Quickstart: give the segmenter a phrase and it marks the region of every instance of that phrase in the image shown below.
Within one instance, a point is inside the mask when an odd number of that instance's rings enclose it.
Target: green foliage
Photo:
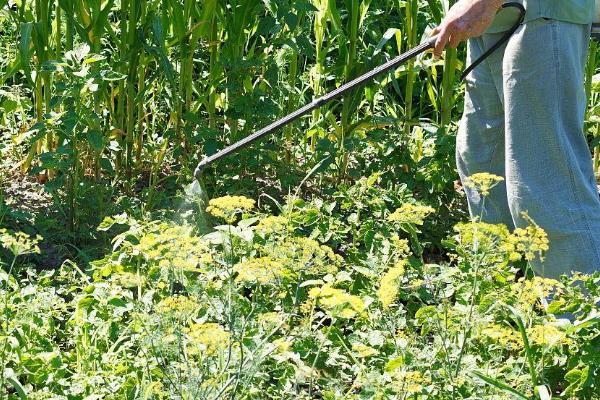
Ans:
[[[11,396],[41,397],[49,394],[76,399],[94,395],[109,398],[343,398],[394,399],[501,398],[503,392],[524,399],[546,391],[562,398],[597,399],[596,376],[600,361],[595,350],[600,336],[597,320],[598,276],[576,275],[561,282],[542,278],[518,278],[513,259],[543,255],[544,247],[510,246],[543,235],[535,230],[511,233],[501,226],[464,223],[451,240],[455,255],[451,264],[429,264],[412,254],[408,240],[420,240],[418,228],[432,211],[408,198],[377,200],[383,191],[374,177],[346,190],[353,195],[339,198],[341,210],[351,209],[374,219],[340,213],[318,200],[310,204],[291,197],[276,217],[259,211],[250,199],[232,196],[211,200],[209,212],[227,222],[208,234],[197,237],[192,226],[159,221],[140,221],[123,214],[105,219],[98,229],[114,233],[112,253],[92,263],[92,275],[83,273],[74,263],[65,262],[59,270],[40,273],[29,270],[20,275],[2,275],[3,375]],[[2,241],[14,260],[35,250],[37,239],[5,231]],[[576,316],[575,323],[556,317],[568,312]],[[324,236],[318,227],[324,224],[333,234]],[[374,231],[375,240],[360,232]],[[339,238],[354,237],[352,244]]]
[[[383,78],[313,112],[275,136],[211,167],[204,176],[210,193],[228,194],[208,201],[204,182],[188,187],[195,162],[419,43],[449,8],[451,1],[333,0],[282,1],[234,0],[18,0],[0,0],[0,196],[0,397],[12,399],[428,399],[531,398],[598,399],[600,333],[598,307],[600,275],[564,277],[560,282],[533,276],[527,262],[544,254],[549,243],[537,225],[511,232],[503,226],[465,220],[465,203],[455,186],[454,145],[463,87],[454,79],[465,50],[448,51],[443,62],[420,56]],[[585,124],[599,166],[598,48],[592,43],[586,71],[586,90],[591,102]],[[484,195],[496,178],[482,173],[470,184]]]
[[[21,97],[31,102],[23,104],[0,92],[2,116],[15,136],[26,132],[25,160],[20,167],[52,181],[57,203],[68,203],[65,212],[68,228],[76,230],[76,204],[80,199],[77,184],[87,179],[116,181],[131,192],[135,179],[143,179],[142,187],[147,188],[151,208],[164,168],[182,169],[185,175],[195,160],[245,136],[274,119],[418,43],[431,23],[425,16],[441,12],[437,3],[377,1],[324,2],[190,1],[42,1],[9,2],[1,11],[3,29],[19,44],[0,73],[2,82],[11,81],[14,88],[21,85],[30,91]],[[222,167],[232,169],[232,174],[208,176],[209,184],[230,186],[264,179],[280,181],[284,193],[305,171],[327,159],[319,170],[321,179],[343,184],[383,171],[388,179],[404,170],[402,181],[417,179],[409,187],[424,194],[452,192],[451,177],[439,168],[426,168],[443,159],[441,167],[451,166],[452,148],[443,144],[447,122],[439,129],[435,112],[439,107],[435,92],[453,93],[454,79],[438,82],[442,64],[419,59],[382,80],[318,111],[310,118],[286,129],[283,139],[272,139],[260,152],[246,151],[239,154],[239,162],[223,161]],[[419,118],[433,123],[425,131],[419,130]],[[84,162],[63,162],[83,156]],[[441,144],[433,151],[432,139]],[[79,62],[86,68],[76,69]]]

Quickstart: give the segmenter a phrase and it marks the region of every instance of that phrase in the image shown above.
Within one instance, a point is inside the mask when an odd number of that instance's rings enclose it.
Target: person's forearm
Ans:
[[[434,29],[433,34],[438,36],[434,51],[435,56],[439,57],[446,46],[454,48],[461,42],[473,37],[481,36],[491,24],[497,12],[502,6],[504,0],[460,0],[453,5],[440,25]]]
[[[502,5],[504,2],[504,0],[488,0],[491,5],[493,5],[498,11],[502,6]]]

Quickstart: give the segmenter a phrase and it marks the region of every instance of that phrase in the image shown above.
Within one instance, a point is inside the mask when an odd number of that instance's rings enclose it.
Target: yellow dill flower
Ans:
[[[572,344],[571,340],[567,338],[566,333],[562,331],[556,326],[550,323],[543,325],[536,325],[526,330],[529,341],[534,345],[551,347],[560,344]]]
[[[505,180],[502,177],[488,173],[484,172],[474,174],[466,178],[463,183],[465,187],[474,189],[478,191],[481,196],[485,196],[489,195],[489,191],[498,184]]]
[[[392,234],[391,241],[392,247],[396,253],[398,257],[407,257],[411,255],[412,253],[410,248],[409,241],[406,239],[400,239],[399,235],[394,234],[393,236]]]
[[[523,254],[526,260],[531,261],[538,257],[542,262],[544,259],[544,254],[549,248],[549,241],[546,232],[540,227],[534,224],[530,218],[530,225],[526,228],[518,228],[508,237],[506,249],[512,260],[519,260]]]
[[[280,313],[274,312],[267,312],[258,315],[258,323],[265,328],[269,329],[274,327],[280,324],[284,318]]]
[[[335,254],[331,248],[325,245],[322,245],[313,239],[301,237],[296,237],[287,239],[270,250],[273,257],[285,263],[290,271],[295,274],[314,275],[320,276],[328,274],[336,274],[343,260],[339,255]]]
[[[507,242],[510,233],[507,227],[502,224],[492,224],[481,222],[471,222],[455,224],[454,230],[458,233],[455,238],[461,247],[466,251],[486,255],[483,261],[489,264],[494,264],[508,261],[506,255],[510,253]]]
[[[201,351],[209,355],[227,347],[231,335],[223,329],[218,323],[195,323],[184,329],[188,343],[195,345],[188,350],[190,354],[196,354]]]
[[[406,261],[403,260],[396,263],[396,265],[388,270],[381,279],[379,287],[377,291],[378,298],[379,298],[383,305],[384,309],[387,309],[395,300],[398,294],[400,286],[400,280],[404,277]]]
[[[508,350],[519,350],[523,348],[523,341],[520,332],[500,324],[492,323],[493,324],[488,324],[479,330],[479,334],[478,336],[480,340],[488,340],[493,342]]]
[[[504,224],[492,224],[481,222],[468,222],[466,223],[459,223],[455,225],[454,230],[458,233],[457,240],[464,248],[476,248],[482,251],[488,252],[492,252],[502,247],[509,236],[509,230]]]
[[[237,274],[236,281],[242,282],[268,284],[275,283],[280,279],[284,278],[290,274],[283,263],[270,257],[262,257],[260,258],[250,258],[235,265],[234,265],[233,269]]]
[[[192,316],[199,306],[195,299],[187,296],[179,295],[174,295],[165,298],[159,302],[156,306],[157,312],[164,314],[169,314],[174,316],[178,319],[185,319]]]
[[[256,229],[266,235],[269,235],[275,233],[281,233],[287,230],[289,220],[287,218],[282,216],[269,216],[260,220],[256,227]]]
[[[349,319],[357,316],[363,314],[365,307],[363,300],[359,297],[348,293],[341,289],[334,288],[329,285],[323,285],[325,286],[312,288],[308,294],[310,299],[316,302],[315,303],[333,316]]]
[[[216,217],[224,219],[229,223],[232,223],[235,219],[236,214],[249,211],[253,209],[255,204],[255,200],[242,196],[230,196],[225,196],[210,200],[206,211]]]
[[[8,250],[16,257],[21,255],[32,254],[32,253],[39,254],[40,250],[38,244],[42,240],[41,236],[37,235],[34,237],[22,232],[12,232],[6,229],[2,228],[0,230],[0,245]]]
[[[528,308],[534,305],[542,299],[548,298],[550,294],[556,295],[563,292],[562,284],[557,280],[535,276],[531,279],[520,278],[519,281],[511,285],[511,293],[515,295],[517,302],[522,306]]]
[[[356,356],[360,358],[365,358],[378,354],[377,350],[369,346],[365,345],[361,343],[353,343],[352,346],[352,350],[356,352]]]
[[[415,371],[395,370],[392,375],[392,383],[396,391],[399,393],[412,395],[421,393],[427,386],[431,385],[431,377],[423,375],[423,373],[419,371]]]
[[[435,211],[432,207],[407,203],[404,203],[400,208],[396,209],[393,213],[388,216],[388,220],[392,222],[412,224],[415,225],[423,225],[424,220],[427,216]]]
[[[282,338],[275,339],[272,343],[276,346],[276,352],[282,354],[280,353],[285,353],[289,351],[293,345],[293,342],[289,341],[282,337]]]
[[[141,254],[146,260],[157,262],[162,267],[195,271],[200,267],[212,263],[213,259],[208,246],[204,240],[192,234],[192,228],[187,226],[179,226],[171,224],[163,223],[154,227],[147,233],[140,238],[139,244],[133,246],[133,255]]]

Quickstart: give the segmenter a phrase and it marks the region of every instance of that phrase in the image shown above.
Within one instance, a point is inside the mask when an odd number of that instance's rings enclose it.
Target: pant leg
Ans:
[[[504,46],[495,52],[470,73],[466,80],[466,89],[464,110],[457,135],[456,152],[457,169],[462,182],[468,176],[481,172],[487,172],[504,177],[505,173],[505,119],[502,95],[502,63]],[[506,182],[502,182],[491,190],[488,196],[482,198],[477,191],[465,187],[469,209],[471,217],[478,218],[485,222],[492,223],[502,223],[512,228],[513,223],[507,201]],[[470,39],[468,45],[467,64],[471,63],[482,55],[484,51],[490,47],[499,40],[502,34],[487,34],[480,38]]]
[[[586,105],[583,74],[589,39],[589,26],[544,19],[537,19],[524,24],[512,37],[506,47],[503,65],[504,97],[506,120],[506,175],[508,202],[516,227],[528,224],[520,215],[524,211],[548,233],[550,248],[544,263],[533,263],[537,274],[555,278],[572,270],[589,273],[600,269],[600,203],[593,173],[591,156],[583,131],[583,122]]]

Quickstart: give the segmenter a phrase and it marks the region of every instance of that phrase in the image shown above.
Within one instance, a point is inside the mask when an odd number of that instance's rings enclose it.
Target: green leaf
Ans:
[[[334,27],[337,31],[342,32],[343,32],[343,26],[340,14],[337,8],[335,0],[329,0],[328,3],[328,12]]]
[[[564,391],[569,395],[573,395],[584,388],[589,377],[590,369],[589,365],[584,366],[580,365],[572,369],[566,373],[564,377],[567,382],[569,382],[569,386]]]
[[[351,265],[352,269],[361,274],[367,277],[374,278],[378,275],[372,270],[366,267],[358,265]]]
[[[258,221],[260,219],[257,217],[253,217],[251,218],[247,218],[240,221],[239,220],[238,227],[243,228],[247,228],[249,227]]]
[[[89,143],[93,150],[97,151],[101,151],[104,147],[104,138],[102,134],[99,130],[95,129],[89,131],[86,138],[88,143]]]
[[[308,280],[303,282],[298,286],[300,287],[315,286],[324,284],[324,281],[320,279],[316,279],[318,280]]]
[[[169,1],[170,5],[170,9],[172,18],[173,18],[173,22],[172,26],[175,32],[178,39],[181,40],[184,38],[186,31],[186,26],[183,15],[183,8],[177,1]]]
[[[373,55],[379,54],[379,53],[385,44],[392,38],[396,35],[396,32],[400,32],[400,29],[393,28],[389,28],[383,35],[383,36],[375,48]]]
[[[27,79],[32,86],[34,83],[31,74],[30,61],[31,63],[30,54],[30,50],[32,35],[33,23],[29,22],[21,24],[20,30],[19,51],[21,62],[21,66],[24,72]]]
[[[107,231],[111,228],[116,224],[121,225],[131,225],[131,220],[127,214],[123,213],[118,215],[110,216],[105,217],[103,221],[99,225],[97,228],[98,231]]]
[[[204,0],[204,6],[202,11],[202,15],[199,22],[199,32],[200,36],[207,38],[209,37],[212,30],[212,26],[213,20],[216,16],[217,0]]]
[[[175,80],[175,76],[173,67],[168,58],[165,45],[163,25],[161,19],[156,15],[152,20],[152,40],[155,47],[145,49],[154,55],[160,68],[167,78],[170,84],[173,93],[177,93],[177,86]]]
[[[6,99],[0,106],[0,110],[1,108],[5,114],[7,114],[12,112],[17,109],[18,105],[19,104],[15,101],[10,99]]]
[[[99,160],[100,167],[105,171],[112,175],[113,175],[115,171],[111,162],[108,158],[104,158],[104,157]]]
[[[405,361],[404,356],[400,356],[387,362],[385,367],[385,371],[390,372],[404,365]]]
[[[79,309],[83,309],[88,310],[95,304],[99,302],[98,301],[92,297],[84,297],[79,301],[77,306]]]
[[[300,11],[315,12],[319,10],[312,4],[306,1],[298,0],[292,3],[293,8],[296,10]]]
[[[537,387],[537,376],[535,368],[535,362],[533,353],[531,349],[526,331],[525,326],[521,317],[521,313],[510,305],[504,305],[511,311],[513,319],[516,323],[523,339],[524,348],[526,356],[528,361],[529,369],[533,385]]]
[[[114,0],[109,0],[102,9],[100,13],[99,12],[93,21],[93,31],[95,37],[101,37],[105,28],[109,22],[108,17],[114,3]],[[98,1],[97,6],[101,5]]]
[[[530,398],[524,394],[518,391],[512,387],[505,383],[496,379],[483,374],[477,371],[473,371],[468,373],[480,379],[486,383],[502,391],[513,395],[520,399],[525,400],[529,400]]]
[[[110,82],[111,81],[118,81],[126,79],[127,75],[111,70],[104,70],[106,71],[101,71],[100,75],[102,80]]]
[[[4,372],[6,381],[8,381],[13,387],[15,391],[21,400],[27,400],[28,398],[24,389],[20,382],[17,379],[13,370],[9,368],[6,368]]]
[[[126,308],[128,304],[127,302],[120,298],[114,297],[108,301],[108,304],[113,306],[115,307]]]

